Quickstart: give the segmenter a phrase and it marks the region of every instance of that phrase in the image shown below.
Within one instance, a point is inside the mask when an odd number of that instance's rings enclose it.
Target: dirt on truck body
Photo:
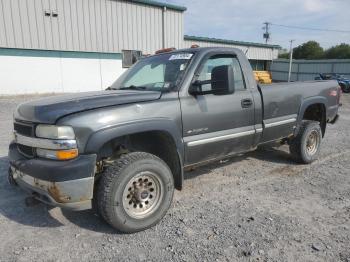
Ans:
[[[320,81],[281,83],[261,86],[256,83],[251,66],[243,52],[234,48],[192,48],[161,53],[141,59],[105,91],[71,94],[32,101],[19,105],[14,113],[14,138],[9,147],[9,180],[26,190],[36,199],[51,205],[78,211],[96,207],[99,213],[111,226],[120,231],[130,233],[147,229],[157,224],[165,215],[171,205],[175,189],[183,190],[185,175],[185,170],[211,162],[247,152],[267,144],[287,144],[294,162],[309,164],[317,160],[323,140],[327,138],[326,133],[327,125],[337,122],[341,90],[337,81]]]

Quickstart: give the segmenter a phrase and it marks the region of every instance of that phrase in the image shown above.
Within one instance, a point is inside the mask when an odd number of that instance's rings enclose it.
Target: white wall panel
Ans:
[[[61,58],[61,67],[62,81],[63,83],[62,88],[62,92],[79,92],[97,90],[101,89],[101,78],[99,73],[100,67],[100,63],[98,59],[71,58]]]
[[[62,89],[62,84],[60,74],[60,58],[44,57],[35,57],[13,56],[0,56],[0,77],[1,81],[0,92],[1,95],[37,93],[43,93],[60,92]]]
[[[126,69],[122,68],[122,62],[121,60],[107,59],[102,59],[100,60],[101,64],[101,83],[102,89],[104,89],[110,86],[115,82],[122,73],[126,71]]]
[[[51,56],[44,57],[40,56],[30,56],[0,55],[0,77],[1,81],[0,88],[0,95],[11,95],[22,94],[45,93],[78,92],[100,90],[104,89],[109,86],[126,70],[122,68],[122,61],[118,59],[105,58],[105,54],[94,54],[95,58],[85,58],[79,53],[72,53],[69,57]]]

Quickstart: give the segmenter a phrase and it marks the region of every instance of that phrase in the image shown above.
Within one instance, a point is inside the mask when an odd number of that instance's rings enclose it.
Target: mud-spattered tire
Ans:
[[[313,121],[303,121],[300,128],[298,134],[290,142],[289,148],[291,154],[293,158],[296,162],[301,163],[307,164],[313,162],[317,157],[319,153],[322,140],[322,133],[319,122]]]
[[[113,227],[121,232],[130,233],[141,231],[153,226],[161,220],[171,205],[174,191],[174,185],[173,176],[169,168],[165,162],[156,156],[143,152],[134,152],[122,156],[112,164],[106,168],[98,184],[97,193],[97,207],[100,215]]]

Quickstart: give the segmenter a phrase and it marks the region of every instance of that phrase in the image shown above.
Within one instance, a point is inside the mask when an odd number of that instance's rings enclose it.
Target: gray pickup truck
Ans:
[[[191,48],[161,53],[141,59],[105,91],[63,95],[20,104],[14,114],[14,139],[9,148],[9,181],[28,191],[32,198],[52,205],[75,210],[91,209],[94,205],[102,217],[117,230],[124,232],[136,232],[153,226],[164,216],[171,204],[175,189],[182,190],[185,169],[256,149],[259,145],[274,142],[289,144],[291,154],[299,163],[310,163],[317,157],[328,123],[334,123],[337,119],[341,91],[337,81],[323,81],[284,83],[260,86],[255,81],[251,67],[246,57],[240,50],[231,48]]]

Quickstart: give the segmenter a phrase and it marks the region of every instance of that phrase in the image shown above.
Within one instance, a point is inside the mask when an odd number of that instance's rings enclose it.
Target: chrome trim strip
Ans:
[[[265,124],[265,128],[273,127],[285,124],[296,122],[296,118],[291,118],[289,119],[283,120],[275,122]]]
[[[229,139],[236,138],[249,135],[255,134],[255,130],[248,130],[250,131],[246,131],[232,134],[225,135],[209,138],[188,142],[187,145],[190,147],[204,144],[209,143],[221,141]]]
[[[17,133],[14,133],[15,141],[19,144],[36,148],[50,149],[55,150],[72,149],[77,148],[77,145],[76,140],[56,140],[46,139],[31,137],[24,136]]]
[[[263,128],[257,128],[256,131],[257,133],[261,133],[263,130]]]

